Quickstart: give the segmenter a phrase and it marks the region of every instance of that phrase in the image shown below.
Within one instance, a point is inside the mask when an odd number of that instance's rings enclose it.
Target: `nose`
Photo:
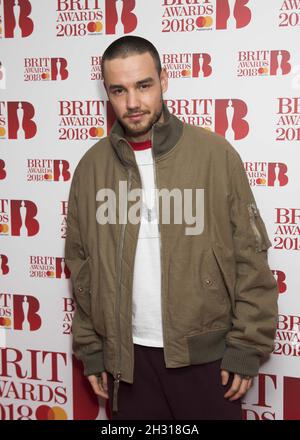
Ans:
[[[128,91],[127,98],[127,109],[132,111],[132,110],[141,108],[140,107],[140,102],[136,91],[134,90],[130,90],[132,91]]]

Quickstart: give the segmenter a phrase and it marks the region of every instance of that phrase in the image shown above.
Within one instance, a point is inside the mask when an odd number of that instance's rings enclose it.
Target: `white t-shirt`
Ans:
[[[142,180],[143,198],[143,205],[140,228],[136,251],[134,268],[132,308],[132,322],[133,342],[142,345],[148,346],[163,347],[162,323],[161,302],[161,271],[160,248],[159,234],[155,202],[155,192],[154,167],[151,148],[147,147],[144,149],[134,149],[136,159]]]

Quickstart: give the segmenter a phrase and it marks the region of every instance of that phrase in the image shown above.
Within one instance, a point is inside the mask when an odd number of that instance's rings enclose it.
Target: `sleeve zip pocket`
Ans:
[[[258,209],[255,203],[254,204],[253,202],[248,204],[248,208],[250,219],[250,224],[255,237],[256,245],[256,252],[260,252],[267,249],[271,246],[271,242],[268,238],[267,233],[264,226]]]

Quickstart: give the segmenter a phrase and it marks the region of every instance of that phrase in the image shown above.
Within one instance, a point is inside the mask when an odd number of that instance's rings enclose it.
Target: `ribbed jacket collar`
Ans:
[[[176,116],[170,113],[165,103],[163,102],[164,123],[155,123],[152,127],[152,146],[155,159],[165,154],[173,148],[177,143],[182,134],[183,128],[183,122]],[[117,119],[116,120],[111,129],[109,136],[110,142],[121,162],[126,166],[136,165],[135,157],[132,148],[125,137],[123,128]]]

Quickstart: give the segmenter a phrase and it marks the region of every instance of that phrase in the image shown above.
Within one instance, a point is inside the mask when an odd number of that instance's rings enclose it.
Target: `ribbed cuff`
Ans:
[[[221,368],[230,372],[237,373],[242,375],[251,376],[255,376],[258,374],[260,363],[260,357],[256,351],[252,350],[233,348],[235,347],[227,347],[221,363]]]
[[[85,376],[94,375],[100,374],[101,372],[105,371],[103,356],[103,351],[99,351],[94,353],[85,355],[84,357],[81,357],[84,367],[84,374]]]

